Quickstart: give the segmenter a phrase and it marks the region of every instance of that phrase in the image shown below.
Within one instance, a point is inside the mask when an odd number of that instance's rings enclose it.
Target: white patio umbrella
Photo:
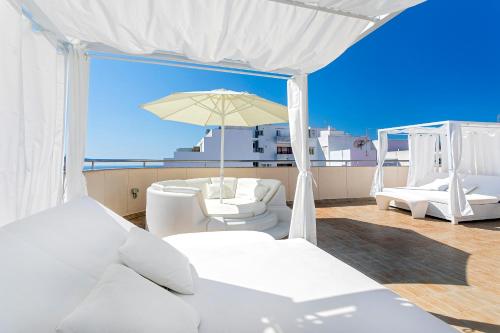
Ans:
[[[218,89],[211,91],[185,92],[172,94],[155,101],[141,105],[142,108],[156,115],[161,119],[186,123],[204,126],[221,126],[220,184],[220,201],[222,204],[224,180],[224,136],[225,126],[244,126],[248,127],[276,123],[283,123],[288,122],[288,114],[286,106],[267,100],[256,95],[245,92],[238,92],[222,89]]]

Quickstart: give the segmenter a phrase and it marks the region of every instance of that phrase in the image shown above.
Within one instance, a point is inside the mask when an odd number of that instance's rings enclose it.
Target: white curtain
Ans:
[[[462,141],[461,126],[460,124],[452,122],[448,124],[448,135],[449,139],[448,160],[450,181],[449,192],[450,198],[448,207],[450,216],[456,217],[474,215],[471,207],[466,199],[459,176],[458,171],[459,170],[462,157]]]
[[[466,127],[462,129],[462,158],[460,166],[460,173],[469,174],[481,175],[500,176],[500,128],[494,128]]]
[[[377,161],[377,167],[374,176],[370,193],[370,195],[375,196],[376,192],[379,192],[383,190],[384,184],[383,167],[387,153],[388,149],[388,133],[384,131],[378,133]]]
[[[64,112],[64,57],[56,49],[41,33],[32,31],[30,22],[22,14],[19,8],[6,1],[0,1],[0,42],[2,49],[0,56],[0,155],[1,159],[0,172],[0,225],[16,220],[56,205],[62,201],[62,159]]]
[[[423,134],[416,132],[410,131],[409,138],[409,168],[407,182],[407,186],[419,186],[427,183],[431,181],[436,177],[437,171],[437,151],[439,135],[437,134],[423,133]]]
[[[313,191],[313,180],[309,155],[308,105],[308,96],[307,75],[298,75],[288,80],[287,88],[289,121],[291,144],[299,174],[297,180],[289,236],[289,238],[303,238],[314,244],[317,242],[316,233],[316,226],[315,209]]]
[[[70,45],[67,56],[68,72],[67,129],[68,131],[66,155],[65,201],[87,195],[86,181],[82,171],[84,164],[86,142],[89,80],[89,62],[85,54],[81,45]]]

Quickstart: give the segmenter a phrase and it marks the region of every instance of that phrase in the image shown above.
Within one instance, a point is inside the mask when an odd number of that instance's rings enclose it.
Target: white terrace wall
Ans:
[[[170,179],[182,179],[219,176],[219,168],[146,168],[144,169],[121,169],[85,171],[89,195],[122,216],[144,211],[146,204],[146,190],[153,182]],[[313,167],[312,170],[315,181],[314,194],[316,200],[354,198],[369,197],[369,194],[375,167]],[[298,172],[296,168],[290,167],[281,167],[277,168],[225,168],[225,177],[251,177],[279,179],[287,189],[287,200],[293,201]],[[408,171],[408,167],[384,167],[385,187],[405,186]],[[131,188],[139,188],[138,196],[135,200],[131,193]]]

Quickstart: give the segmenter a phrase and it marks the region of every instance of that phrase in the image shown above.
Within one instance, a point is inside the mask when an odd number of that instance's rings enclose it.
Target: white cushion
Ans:
[[[255,187],[253,195],[256,201],[261,201],[269,191],[270,190],[269,187],[266,186],[261,184],[259,184]]]
[[[130,223],[102,206],[91,198],[87,197],[71,201],[61,206],[41,212],[19,221],[9,224],[4,227],[7,231],[26,242],[36,247],[60,261],[91,275],[98,279],[110,263],[119,263],[119,258],[117,249],[124,243]]]
[[[256,180],[254,181],[239,182],[238,185],[235,196],[235,198],[249,198],[255,201],[261,201],[269,191],[269,187],[261,184]]]
[[[92,289],[97,281],[96,279],[70,263],[65,263],[35,245],[7,232],[4,228],[0,228],[0,332],[35,332],[39,333],[52,332],[63,317],[73,310]],[[70,252],[70,249],[61,248],[61,252]],[[57,228],[51,231],[57,234]]]
[[[130,230],[126,242],[119,249],[120,258],[122,262],[143,276],[160,285],[184,294],[193,294],[194,290],[192,274],[189,261],[184,255],[171,245],[150,233],[142,229],[135,227]]]
[[[123,265],[113,264],[108,267],[95,287],[80,305],[62,321],[56,331],[60,333],[119,333],[128,332],[155,333],[159,332],[180,333],[198,332],[199,315],[194,308],[175,295],[147,280]]]
[[[226,185],[230,188],[232,195],[229,197],[234,198],[237,186],[237,178],[233,177],[224,177],[224,185]],[[220,177],[212,177],[211,179],[211,183],[214,184],[216,184],[220,186]]]
[[[420,186],[418,186],[419,189],[426,190],[442,191],[446,191],[448,189],[449,185],[449,177],[444,177],[446,178],[437,178],[431,182],[427,184]]]
[[[223,204],[220,204],[219,199],[206,199],[205,202],[208,214],[211,216],[215,216],[229,218],[247,218],[255,216],[262,214],[266,211],[266,205],[262,202],[253,202],[234,204],[238,198],[225,200]],[[227,202],[227,201],[231,200],[232,204]]]
[[[219,183],[213,184],[206,184],[205,187],[205,194],[207,199],[220,199],[220,181]],[[224,182],[223,189],[223,199],[227,199],[232,198],[234,197],[234,193],[231,187],[225,183]]]
[[[277,180],[273,179],[260,179],[259,183],[268,187],[270,189],[269,190],[262,200],[263,202],[268,203],[272,199],[279,189],[281,185],[281,182]]]

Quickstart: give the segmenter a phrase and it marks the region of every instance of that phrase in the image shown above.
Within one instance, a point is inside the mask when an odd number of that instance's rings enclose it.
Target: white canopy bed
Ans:
[[[302,331],[373,332],[453,332],[449,326],[309,243],[316,243],[316,226],[308,146],[307,75],[329,64],[353,44],[420,0],[275,1],[267,0],[244,1],[104,0],[0,0],[0,89],[1,159],[0,179],[3,190],[0,197],[0,262],[3,268],[0,277],[0,332],[55,332],[103,332],[103,327],[92,330],[91,326],[110,319],[114,328],[148,318],[137,331],[188,332],[174,329],[145,329],[180,311],[183,315],[168,324],[179,324],[182,318],[190,318],[189,331],[214,332],[289,332]],[[184,253],[175,257],[192,261],[195,287],[192,295],[178,295],[158,286],[153,278],[143,278],[141,270],[121,265],[124,246],[129,242],[131,225],[88,197],[82,172],[85,151],[89,61],[94,57],[116,59],[288,79],[288,106],[291,142],[299,172],[290,229],[290,240],[276,242],[270,236],[256,232],[187,234],[167,240]],[[170,263],[150,254],[144,260],[157,260],[149,269],[161,269]],[[173,254],[171,245],[156,238],[139,249],[147,250],[152,245],[168,247]],[[151,305],[172,303],[184,305],[170,308]],[[134,287],[139,286],[153,298],[147,298]],[[105,325],[108,332],[124,332],[123,328],[114,330]],[[83,329],[73,330],[75,323],[85,325]],[[117,297],[101,297],[112,291]],[[67,160],[63,178],[63,155]],[[89,311],[101,305],[100,311]],[[142,312],[141,303],[149,310]]]
[[[191,266],[194,294],[170,293],[188,304],[197,313],[198,331],[204,333],[237,332],[337,332],[341,333],[366,332],[411,333],[415,332],[452,333],[454,329],[341,261],[302,239],[294,239],[277,241],[267,234],[250,231],[228,231],[222,232],[184,234],[167,237],[165,240],[186,255]],[[0,228],[0,260],[2,267],[0,278],[0,332],[24,332],[51,333],[66,320],[95,289],[96,284],[109,266],[121,262],[120,252],[133,225],[88,197],[74,200],[58,208],[48,210]],[[135,331],[128,326],[127,332],[148,332],[146,319],[154,320],[152,313],[159,317],[169,315],[167,308],[151,309],[130,290],[115,295],[130,300],[124,309],[114,305],[112,314],[121,319],[117,324],[136,325],[143,322],[143,330]],[[102,316],[94,312],[90,325]],[[189,332],[164,329],[153,332]],[[109,328],[98,332],[120,332]],[[90,330],[76,330],[69,332],[94,332]],[[57,332],[67,332],[60,328]]]
[[[392,197],[395,206],[406,209],[410,206],[425,203],[427,215],[449,220],[455,224],[461,221],[468,221],[500,218],[500,123],[446,121],[424,124],[398,127],[379,130],[378,167],[373,181],[372,194],[377,196],[379,207],[386,208],[385,201]],[[407,186],[403,188],[384,188],[383,183],[383,165],[387,151],[388,135],[407,135],[409,142],[409,153],[410,159]]]

